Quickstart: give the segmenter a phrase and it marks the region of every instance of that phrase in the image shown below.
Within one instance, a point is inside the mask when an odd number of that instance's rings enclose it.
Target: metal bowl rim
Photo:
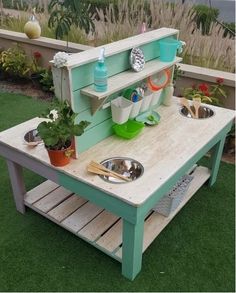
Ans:
[[[107,162],[108,161],[117,159],[121,159],[135,162],[136,163],[140,166],[141,170],[141,172],[140,176],[136,179],[132,181],[129,182],[127,181],[114,182],[109,180],[104,177],[106,176],[100,175],[99,176],[100,178],[105,181],[109,183],[116,184],[130,183],[135,181],[140,178],[143,174],[144,172],[144,168],[142,164],[138,161],[134,159],[127,157],[122,157],[116,156],[118,157],[112,157],[104,160],[99,163],[102,164],[103,164]]]
[[[207,109],[208,109],[214,113],[212,115],[208,117],[202,118],[189,117],[183,114],[182,111],[185,107],[186,106],[182,106],[179,111],[182,116],[189,119],[202,120],[212,118],[214,115],[215,117],[215,111],[209,107],[205,106],[200,106]]]

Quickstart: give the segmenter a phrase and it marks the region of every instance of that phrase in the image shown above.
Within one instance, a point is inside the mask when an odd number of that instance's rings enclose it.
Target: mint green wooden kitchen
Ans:
[[[152,107],[161,117],[160,124],[150,127],[145,127],[139,135],[129,140],[114,135],[111,107],[111,102],[129,87],[135,87],[149,77],[166,69],[170,70],[172,79],[174,65],[182,60],[178,56],[172,62],[160,62],[159,40],[166,38],[178,39],[178,31],[174,29],[162,28],[109,44],[104,46],[106,65],[108,69],[108,89],[104,92],[95,92],[93,86],[93,71],[101,48],[95,48],[69,56],[67,63],[62,69],[53,67],[53,73],[56,95],[69,101],[75,112],[79,113],[77,120],[86,120],[92,122],[83,135],[75,138],[77,158],[71,160],[70,164],[63,167],[55,167],[51,165],[46,151],[43,145],[31,148],[24,144],[23,139],[26,132],[36,128],[43,118],[32,119],[0,133],[0,153],[7,161],[15,201],[17,210],[23,214],[26,206],[78,236],[121,263],[122,273],[126,278],[133,280],[141,270],[143,253],[165,227],[204,183],[208,182],[209,188],[216,180],[226,135],[231,128],[235,113],[227,109],[209,106],[215,114],[207,119],[192,119],[180,114],[181,105],[174,96],[170,105],[166,106],[162,104],[165,94],[164,89],[158,103]],[[87,172],[87,167],[91,160],[99,162],[111,157],[129,157],[141,163],[144,168],[143,174],[135,181],[116,184],[102,180],[100,177]],[[175,184],[188,170],[192,170],[193,179],[183,199],[176,209],[167,217],[151,210],[156,204]],[[45,182],[26,192],[22,173],[23,166],[46,178]],[[130,52],[133,47],[141,48],[145,56],[146,63],[144,69],[138,73],[131,70],[129,60]],[[211,151],[211,163],[209,169],[195,164],[209,151]]]

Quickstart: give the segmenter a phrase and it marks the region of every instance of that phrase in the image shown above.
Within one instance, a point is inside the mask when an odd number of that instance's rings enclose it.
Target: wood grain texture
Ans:
[[[178,35],[178,30],[169,28],[160,28],[162,29],[155,30],[138,35],[125,39],[105,45],[81,52],[80,53],[71,55],[68,60],[67,64],[67,68],[72,68],[77,67],[90,62],[97,60],[100,52],[101,47],[105,47],[105,56],[107,57],[111,55],[114,55],[132,48],[138,46],[140,46],[153,41],[169,36],[174,35]]]
[[[89,202],[88,202],[82,206],[82,207],[78,209],[72,214],[63,221],[61,222],[63,227],[65,227],[70,230],[74,232],[78,232],[81,229],[87,224],[100,213],[103,209]]]
[[[87,202],[87,200],[78,196],[79,195],[72,195],[60,204],[50,211],[48,213],[49,216],[60,222],[62,221],[70,215],[80,207]]]
[[[46,195],[54,190],[59,187],[59,185],[49,180],[46,181],[32,189],[26,193],[24,199],[28,204],[32,204],[34,203],[45,196]]]
[[[82,229],[79,231],[78,235],[88,239],[90,241],[94,241],[106,231],[110,227],[118,220],[118,217],[105,210],[100,214],[87,225]]]
[[[128,70],[114,76],[108,79],[108,90],[104,92],[95,92],[93,86],[90,86],[82,89],[81,92],[83,94],[99,100],[104,98],[118,91],[122,90],[127,87],[131,86],[136,83],[154,74],[172,66],[176,63],[181,62],[183,58],[176,57],[174,61],[172,62],[162,62],[156,59],[149,62],[145,64],[145,66],[143,70],[139,72],[135,72],[132,70]]]
[[[155,239],[168,224],[183,207],[191,198],[203,184],[207,181],[210,176],[210,170],[207,168],[199,166],[195,170],[192,175],[194,178],[191,182],[187,192],[182,201],[176,209],[176,210],[171,213],[168,217],[166,217],[158,213],[154,212],[149,216],[145,222],[144,226],[143,249],[143,253]],[[118,257],[122,258],[122,248],[121,248],[115,253]]]
[[[235,115],[234,111],[218,107],[208,106],[215,111],[215,115],[208,119],[199,120],[186,118],[179,114],[180,107],[178,104],[178,99],[173,99],[173,104],[169,107],[161,106],[156,109],[161,117],[160,125],[152,127],[146,127],[142,133],[137,137],[130,140],[126,140],[113,136],[102,141],[80,155],[77,160],[72,160],[69,165],[56,169],[97,188],[107,193],[133,205],[140,205],[144,202],[165,182],[178,171],[180,167],[184,164],[205,146],[208,145],[209,141],[217,136],[223,128],[227,126],[234,119]],[[137,180],[131,183],[126,183],[117,185],[108,183],[97,176],[89,174],[86,170],[87,166],[92,159],[99,162],[112,156],[121,156],[134,158],[140,162],[144,167],[144,175]],[[28,131],[37,127],[40,119],[36,118],[7,130],[0,133],[0,143],[5,144],[14,149],[45,164],[50,165],[47,153],[43,146],[39,146],[31,150],[23,144],[23,135]],[[83,136],[80,137],[82,144]]]

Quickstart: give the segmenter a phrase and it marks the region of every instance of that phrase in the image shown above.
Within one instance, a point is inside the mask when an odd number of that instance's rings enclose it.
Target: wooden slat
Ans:
[[[182,208],[191,198],[196,192],[207,180],[210,176],[210,173],[208,168],[203,167],[199,166],[195,170],[193,174],[194,178],[191,183],[187,192],[184,198],[180,204],[177,208],[173,213],[171,213],[169,217],[166,217],[162,215],[155,212],[145,221],[144,228],[143,251],[144,252],[160,233],[168,224]],[[122,248],[118,250],[116,254],[118,257],[122,257]]]
[[[140,81],[154,74],[172,66],[176,63],[181,62],[182,58],[176,57],[174,61],[172,62],[163,62],[159,61],[156,59],[146,63],[144,68],[142,71],[134,73],[132,70],[125,71],[121,73],[109,78],[108,83],[108,90],[104,92],[95,92],[94,87],[92,86],[87,87],[81,90],[81,93],[85,95],[99,100],[111,95],[112,94],[119,91]]]
[[[72,193],[72,192],[68,190],[63,187],[60,187],[50,193],[40,200],[38,201],[34,204],[32,205],[43,212],[47,213],[50,210],[59,204],[64,200],[69,197]]]
[[[120,247],[119,246],[122,242],[122,220],[119,220],[116,224],[103,235],[96,243],[104,249],[110,252],[113,252],[116,248]]]
[[[118,220],[118,217],[105,210],[100,214],[92,221],[82,229],[79,231],[78,235],[88,239],[90,241],[94,241],[100,236],[110,227]]]
[[[39,185],[34,188],[26,193],[24,199],[28,204],[32,204],[34,203],[45,196],[46,195],[54,190],[59,187],[59,185],[49,180],[46,181]]]
[[[60,222],[70,215],[75,211],[81,206],[87,202],[87,200],[78,196],[79,195],[72,195],[56,207],[50,211],[48,213],[49,216]]]
[[[61,222],[62,226],[75,233],[76,232],[77,232],[81,229],[87,224],[100,213],[103,209],[89,202],[88,202],[80,208],[76,210],[73,214],[68,217],[63,221]]]

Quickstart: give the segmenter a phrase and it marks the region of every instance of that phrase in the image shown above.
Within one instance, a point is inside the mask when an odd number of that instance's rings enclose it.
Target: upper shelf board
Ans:
[[[157,59],[147,62],[143,70],[139,72],[135,72],[132,70],[128,70],[113,76],[108,79],[108,90],[104,92],[96,92],[93,87],[93,85],[86,87],[81,90],[81,94],[88,96],[95,99],[100,100],[105,98],[108,96],[134,84],[135,83],[140,81],[154,74],[172,66],[177,63],[181,62],[183,58],[177,57],[176,57],[174,61],[170,62],[162,62]]]
[[[150,31],[137,35],[121,40],[100,46],[89,49],[82,52],[76,53],[71,54],[68,59],[66,66],[68,69],[72,69],[88,63],[95,62],[98,58],[101,48],[104,47],[105,49],[105,58],[128,50],[134,47],[141,46],[154,41],[171,36],[178,38],[179,31],[175,29],[169,28],[161,28],[154,30]]]

